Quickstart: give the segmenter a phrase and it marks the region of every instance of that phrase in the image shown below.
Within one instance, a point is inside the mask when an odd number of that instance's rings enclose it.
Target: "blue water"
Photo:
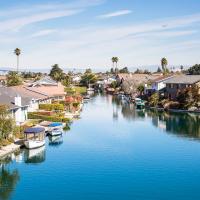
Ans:
[[[27,200],[43,199],[54,200],[62,200],[66,199],[81,200],[100,200],[107,199],[111,200],[156,199],[162,200],[169,199],[200,199],[199,183],[200,179],[200,144],[199,140],[200,134],[200,120],[199,116],[186,114],[178,115],[179,114],[158,113],[147,111],[136,111],[134,107],[120,102],[114,99],[110,96],[96,96],[89,103],[84,105],[83,111],[79,120],[73,122],[70,131],[66,132],[60,140],[55,143],[51,143],[48,137],[45,149],[41,149],[39,153],[29,159],[30,151],[24,150],[18,155],[8,158],[7,164],[4,164],[0,170],[0,199]]]

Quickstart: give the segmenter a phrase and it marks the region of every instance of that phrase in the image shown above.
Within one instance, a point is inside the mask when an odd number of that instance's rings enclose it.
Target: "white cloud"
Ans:
[[[117,11],[115,12],[109,13],[102,15],[98,16],[98,18],[103,18],[101,19],[116,17],[120,16],[125,15],[131,14],[133,12],[130,10],[119,10],[121,11]]]
[[[39,37],[46,36],[54,33],[58,31],[54,29],[45,29],[47,30],[42,30],[35,33],[30,36],[30,38],[34,38]]]

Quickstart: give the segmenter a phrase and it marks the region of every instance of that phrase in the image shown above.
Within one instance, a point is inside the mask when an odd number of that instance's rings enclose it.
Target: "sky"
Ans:
[[[148,69],[151,66],[159,66],[162,57],[167,57],[169,65],[192,65],[200,62],[200,0],[93,0],[10,0],[8,1],[0,0],[0,64],[1,68],[7,67],[16,68],[16,57],[13,52],[15,48],[20,48],[22,52],[20,56],[20,68],[28,70],[39,69],[48,69],[55,63],[64,68],[68,67],[78,69],[89,68],[96,68],[104,70],[109,69],[112,65],[111,58],[115,56],[119,57],[119,67],[136,67],[140,66]]]

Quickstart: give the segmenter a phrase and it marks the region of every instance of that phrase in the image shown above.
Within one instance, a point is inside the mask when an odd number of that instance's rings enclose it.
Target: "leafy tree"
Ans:
[[[111,83],[111,87],[115,89],[115,87],[116,89],[118,85],[117,81],[114,81]]]
[[[93,74],[91,70],[86,70],[84,74],[82,75],[80,83],[84,86],[89,86],[89,84],[91,84],[96,83],[97,79],[96,75],[94,73]]]
[[[72,82],[71,76],[67,75],[65,75],[62,81],[62,83],[65,87],[69,87]]]
[[[127,67],[125,67],[121,69],[120,68],[119,73],[129,73],[129,71]]]
[[[200,75],[200,64],[197,64],[193,66],[188,69],[189,74],[192,75]]]
[[[21,50],[18,48],[17,47],[14,51],[14,53],[17,57],[17,73],[19,69],[19,57],[21,53]]]
[[[85,73],[88,74],[92,73],[92,70],[89,68],[85,70]]]
[[[117,71],[117,64],[119,60],[119,58],[117,57],[112,57],[112,60],[111,58],[113,65],[113,69],[114,67],[114,63],[115,65],[115,74]]]
[[[141,84],[137,87],[138,92],[139,90],[140,95],[142,95],[144,91],[144,86],[145,85]]]
[[[167,68],[168,62],[166,58],[162,58],[161,60],[161,64],[163,72],[165,72]]]
[[[64,75],[63,70],[58,66],[60,65],[56,64],[54,65],[53,65],[49,75],[53,80],[57,81],[61,81],[63,79]]]
[[[155,93],[151,95],[149,99],[149,102],[151,106],[157,106],[159,102],[159,94],[157,93]]]
[[[113,74],[114,74],[114,70],[115,69],[111,68],[110,73]]]
[[[8,112],[8,107],[4,105],[0,105],[0,140],[5,139],[7,139],[10,133],[12,133],[15,127],[15,123],[14,122],[10,116]]]
[[[162,72],[161,68],[159,66],[157,70],[158,73]]]
[[[200,104],[200,100],[199,87],[196,85],[193,86],[188,88],[187,88],[184,90],[179,92],[179,94],[177,96],[177,100],[179,101],[182,108],[188,109],[188,108],[193,106],[199,108]]]
[[[180,67],[181,71],[183,71],[184,67],[182,64]]]
[[[18,73],[13,71],[10,71],[7,75],[7,86],[17,86],[22,84],[22,79]]]

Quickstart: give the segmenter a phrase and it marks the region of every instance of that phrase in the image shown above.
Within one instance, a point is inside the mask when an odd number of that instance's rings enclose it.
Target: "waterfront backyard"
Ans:
[[[193,114],[177,114],[161,113],[150,111],[136,110],[133,105],[126,104],[111,96],[97,95],[84,105],[83,111],[80,119],[73,122],[69,131],[65,132],[60,140],[53,141],[52,138],[46,138],[47,142],[45,147],[38,150],[27,150],[23,149],[2,161],[0,171],[0,199],[4,200],[9,199],[18,200],[31,199],[71,199],[75,200],[120,199],[128,200],[137,199],[199,199],[200,195],[198,192],[198,182],[200,178],[199,165],[200,167],[200,116]]]

